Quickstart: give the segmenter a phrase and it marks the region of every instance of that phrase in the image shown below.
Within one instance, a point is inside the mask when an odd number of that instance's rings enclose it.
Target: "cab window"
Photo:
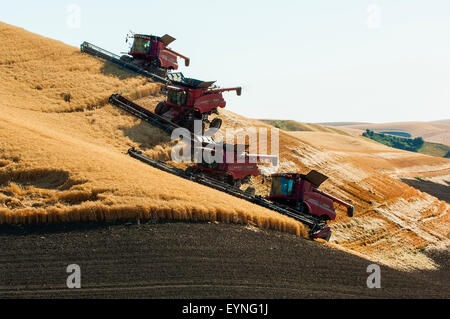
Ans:
[[[292,196],[293,191],[294,181],[291,179],[286,178],[282,177],[273,177],[272,180],[271,195],[275,195]]]
[[[151,41],[146,39],[136,38],[134,39],[133,50],[134,52],[139,53],[150,54],[151,52]]]
[[[182,91],[170,90],[168,93],[168,102],[172,104],[180,105],[181,106],[186,105],[187,99],[187,93],[186,91]]]

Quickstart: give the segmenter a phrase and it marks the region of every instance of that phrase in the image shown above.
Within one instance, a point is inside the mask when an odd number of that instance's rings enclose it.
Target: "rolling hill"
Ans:
[[[372,124],[369,123],[363,124],[339,125],[339,129],[343,127],[364,131],[368,129],[372,130],[378,133],[387,132],[402,132],[410,134],[412,138],[418,137],[422,137],[425,141],[443,144],[450,146],[450,125],[449,120],[441,120],[443,121],[423,122],[400,122],[394,123]],[[324,123],[324,125],[331,126],[337,126],[336,123]]]
[[[292,120],[272,120],[266,119],[261,121],[280,129],[287,131],[318,131],[336,133],[346,135],[359,136],[361,135],[366,131],[358,127],[370,126],[374,124],[366,123],[338,122],[332,122],[319,124],[307,123],[303,123]],[[422,154],[440,157],[449,157],[450,147],[445,144],[429,142],[425,141],[424,145],[416,151]],[[412,138],[412,134],[392,128],[390,131],[382,130],[377,130],[380,132],[395,136],[407,138]],[[445,121],[438,121],[435,123],[441,123],[445,125]]]

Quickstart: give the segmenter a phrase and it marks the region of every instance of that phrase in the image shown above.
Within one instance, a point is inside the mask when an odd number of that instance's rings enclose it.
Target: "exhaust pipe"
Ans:
[[[173,50],[168,48],[167,46],[166,48],[163,49],[165,50],[172,53],[181,58],[185,60],[185,66],[189,66],[190,62],[190,58],[187,57]]]

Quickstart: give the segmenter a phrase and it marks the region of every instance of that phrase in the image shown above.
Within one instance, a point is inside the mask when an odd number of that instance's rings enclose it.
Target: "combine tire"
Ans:
[[[120,60],[127,63],[131,63],[133,60],[133,58],[129,56],[125,55],[122,55],[120,58]]]
[[[155,109],[155,113],[160,116],[167,112],[170,108],[170,106],[165,105],[164,102],[159,102],[156,107]]]
[[[188,166],[186,170],[185,171],[186,174],[191,175],[196,174],[198,173],[198,169],[197,169],[192,166]]]
[[[218,130],[222,125],[222,119],[218,118],[214,118],[210,124],[210,128],[214,128]]]
[[[245,191],[246,194],[252,196],[254,196],[256,191],[255,188],[251,187],[247,187],[247,189]]]
[[[155,58],[151,63],[151,64],[154,68],[158,68],[160,67],[160,63],[159,59]]]

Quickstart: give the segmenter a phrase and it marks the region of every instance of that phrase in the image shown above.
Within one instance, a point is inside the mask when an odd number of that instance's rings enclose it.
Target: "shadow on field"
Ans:
[[[199,221],[191,221],[187,222],[182,220],[175,220],[153,219],[149,220],[143,219],[139,220],[135,219],[124,219],[120,220],[116,220],[96,222],[88,221],[90,222],[78,222],[56,223],[34,224],[6,224],[0,225],[0,235],[13,236],[57,234],[63,233],[107,230],[111,227],[138,227],[140,223],[147,224],[152,224],[183,223],[195,224],[198,223],[206,223]]]
[[[105,61],[103,67],[101,68],[101,72],[105,75],[118,77],[121,80],[123,80],[131,78],[136,78],[138,75],[129,71],[127,71],[112,63]]]
[[[160,145],[170,142],[171,140],[169,135],[161,130],[152,126],[146,122],[141,121],[140,123],[131,127],[127,127],[119,128],[123,131],[124,135],[134,142],[139,144],[139,148],[144,149],[149,149],[154,147]]]
[[[433,182],[422,179],[401,179],[401,181],[423,192],[425,192],[439,199],[450,203],[450,182],[446,180],[447,185],[438,184]]]

